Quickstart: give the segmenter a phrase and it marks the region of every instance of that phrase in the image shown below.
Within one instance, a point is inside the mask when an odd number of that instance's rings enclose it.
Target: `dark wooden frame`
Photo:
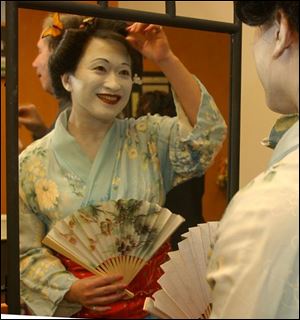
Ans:
[[[231,82],[229,107],[229,177],[227,197],[228,202],[239,188],[239,164],[240,142],[240,103],[241,81],[241,25],[234,13],[234,23],[229,23],[176,16],[176,1],[165,1],[167,13],[163,14],[109,7],[107,1],[99,1],[96,5],[67,1],[6,1],[7,50],[6,65],[6,137],[9,137],[9,143],[6,143],[7,199],[7,233],[8,255],[7,259],[8,271],[8,290],[7,294],[8,312],[12,314],[20,314],[20,289],[19,258],[19,234],[18,173],[18,9],[23,8],[77,14],[107,18],[156,24],[230,34],[231,38],[231,59],[230,76]]]
[[[5,78],[6,72],[6,38],[6,29],[5,25],[1,25],[1,78]],[[3,58],[4,60],[4,69],[2,69],[2,68]]]

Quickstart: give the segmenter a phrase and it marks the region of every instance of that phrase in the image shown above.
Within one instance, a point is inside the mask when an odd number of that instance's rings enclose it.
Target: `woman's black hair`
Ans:
[[[235,5],[236,13],[237,17],[243,22],[251,26],[258,26],[262,25],[266,23],[270,23],[274,20],[277,10],[282,9],[287,16],[291,28],[299,33],[299,1],[234,1]]]
[[[92,38],[96,38],[114,40],[124,45],[130,55],[132,64],[132,74],[138,74],[141,69],[142,59],[140,53],[133,48],[125,38],[128,33],[126,29],[127,25],[126,22],[109,20],[97,18],[91,18],[91,20],[81,26],[81,28],[75,29],[68,29],[64,35],[58,46],[50,57],[49,60],[49,70],[54,91],[56,97],[65,101],[71,101],[70,93],[62,86],[61,76],[66,73],[74,73],[85,49]]]
[[[159,114],[163,116],[168,116],[173,117],[177,115],[175,106],[172,94],[170,92],[166,92],[158,90],[153,91],[145,92],[140,97],[137,109],[137,117],[143,116],[149,114],[147,113],[154,114]]]

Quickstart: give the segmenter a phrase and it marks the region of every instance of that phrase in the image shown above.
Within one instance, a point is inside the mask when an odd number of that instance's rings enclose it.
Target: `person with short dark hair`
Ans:
[[[137,117],[149,114],[158,114],[162,116],[168,116],[173,117],[177,115],[175,106],[173,98],[171,93],[159,90],[152,91],[148,91],[142,94],[139,98],[137,109]]]
[[[37,44],[38,53],[33,62],[32,61],[32,66],[36,69],[36,73],[39,78],[43,90],[52,95],[53,94],[53,90],[48,68],[48,59],[58,45],[63,36],[65,31],[69,28],[77,28],[81,25],[82,18],[81,16],[66,14],[61,14],[55,13],[47,16],[44,20],[41,34]],[[38,111],[37,107],[33,104],[24,104],[19,106],[19,124],[29,130],[32,134],[33,141],[34,140],[41,138],[46,134],[53,129],[53,126],[47,127]],[[59,101],[59,113],[68,106],[63,101]]]
[[[48,61],[55,96],[68,102],[71,106],[60,114],[52,131],[41,139],[34,142],[20,154],[20,210],[21,296],[32,313],[41,316],[70,316],[88,318],[143,318],[148,316],[143,309],[144,300],[159,288],[157,280],[162,274],[160,266],[166,259],[170,246],[168,241],[161,246],[156,254],[149,260],[130,284],[124,283],[120,274],[95,276],[69,259],[51,251],[40,243],[56,222],[83,208],[112,200],[135,200],[152,202],[161,206],[164,202],[166,193],[176,185],[195,176],[201,176],[212,162],[225,137],[226,125],[212,98],[201,83],[184,66],[171,50],[163,28],[159,26],[136,23],[129,26],[124,22],[116,21],[105,31],[100,19],[86,17],[78,29],[68,29]],[[142,55],[157,64],[171,83],[176,97],[177,108],[181,113],[178,118],[149,116],[138,119],[118,119],[117,115],[126,107],[130,97],[137,64]],[[135,294],[132,299],[124,300],[126,285]]]
[[[210,255],[207,277],[212,289],[212,319],[299,319],[299,120],[291,115],[299,113],[299,1],[235,1],[237,16],[245,23],[257,28],[253,45],[254,55],[258,73],[265,91],[267,105],[271,110],[286,116],[280,118],[270,136],[272,140],[268,145],[275,149],[267,168],[236,194],[229,204],[221,220],[213,250]]]

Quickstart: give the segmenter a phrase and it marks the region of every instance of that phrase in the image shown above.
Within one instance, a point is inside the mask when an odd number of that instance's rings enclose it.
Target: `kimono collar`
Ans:
[[[289,129],[288,129],[277,144],[270,162],[268,167],[270,167],[282,159],[290,153],[298,148],[299,148],[299,120]]]
[[[53,138],[52,143],[57,160],[61,166],[66,168],[81,177],[81,179],[86,180],[89,175],[93,174],[94,168],[96,171],[97,164],[100,165],[105,160],[105,153],[98,152],[94,161],[92,162],[88,157],[82,150],[80,146],[74,137],[68,132],[67,127],[68,120],[70,113],[71,109],[69,108],[61,112],[55,124],[54,134]],[[115,125],[113,125],[107,133],[103,141],[101,148],[112,154],[114,152],[110,149],[114,149],[115,143],[114,139],[115,135]]]
[[[290,115],[285,115],[281,117],[277,120],[270,133],[269,137],[266,138],[262,140],[261,144],[274,150],[279,141],[288,130],[288,129],[292,127],[294,123],[296,123],[299,119],[299,114],[288,114]]]
[[[76,170],[78,175],[82,177],[82,178],[86,176],[86,168],[90,169],[91,165],[91,162],[88,157],[84,155],[79,145],[73,136],[68,132],[67,128],[67,124],[71,109],[68,108],[62,112],[61,112],[55,124],[53,141],[52,142],[53,146],[56,156],[57,160],[62,166],[72,170],[72,171]]]

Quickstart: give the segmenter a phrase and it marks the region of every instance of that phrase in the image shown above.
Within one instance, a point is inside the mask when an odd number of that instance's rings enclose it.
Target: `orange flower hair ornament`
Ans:
[[[48,36],[57,37],[61,35],[63,30],[63,24],[60,19],[59,13],[54,13],[53,16],[53,22],[52,26],[49,27],[44,30],[42,34],[42,38],[46,37]]]

